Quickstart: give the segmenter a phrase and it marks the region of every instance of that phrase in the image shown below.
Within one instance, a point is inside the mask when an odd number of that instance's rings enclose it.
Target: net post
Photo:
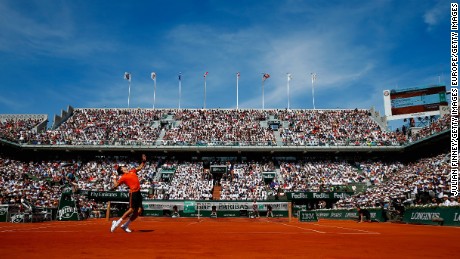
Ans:
[[[110,209],[111,203],[109,200],[107,205],[106,218],[108,222],[110,219]]]
[[[292,216],[292,203],[290,202],[288,202],[288,218],[289,222],[291,222]]]

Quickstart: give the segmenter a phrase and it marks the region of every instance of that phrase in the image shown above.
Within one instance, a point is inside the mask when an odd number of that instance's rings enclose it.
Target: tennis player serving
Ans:
[[[139,215],[142,211],[142,196],[140,190],[140,183],[137,174],[137,172],[143,169],[145,165],[147,155],[143,154],[141,164],[136,168],[130,170],[125,166],[116,166],[117,173],[121,176],[119,180],[115,182],[115,186],[111,189],[114,190],[122,184],[126,184],[129,188],[129,209],[125,212],[121,218],[117,220],[112,222],[111,231],[112,233],[121,223],[121,222],[129,217],[129,218],[121,227],[124,231],[129,233],[132,232],[129,228],[129,224],[135,220]]]

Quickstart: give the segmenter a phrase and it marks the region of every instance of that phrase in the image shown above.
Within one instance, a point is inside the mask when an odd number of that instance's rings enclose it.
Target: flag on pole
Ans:
[[[240,72],[237,72],[237,78],[241,77],[240,76]]]
[[[152,80],[155,80],[156,76],[156,73],[154,72],[152,72],[151,75]]]
[[[205,72],[204,77],[205,79],[208,74],[208,72]]]
[[[263,77],[263,81],[264,81],[270,77],[271,76],[267,73],[264,73]]]
[[[125,72],[124,77],[124,79],[129,81],[130,83],[131,79],[131,74],[127,72]]]

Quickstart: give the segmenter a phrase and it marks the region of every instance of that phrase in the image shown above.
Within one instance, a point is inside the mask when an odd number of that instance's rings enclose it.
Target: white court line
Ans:
[[[25,230],[7,231],[0,231],[0,233],[5,232],[23,233],[92,233],[88,231],[58,231],[48,230],[44,230],[32,231],[34,230],[28,231],[31,229],[27,229]]]
[[[5,230],[0,231],[1,232],[15,232],[28,231],[30,230],[45,229],[49,227],[38,227],[36,228],[20,228]]]
[[[73,222],[71,221],[53,221],[53,223],[46,223],[46,225],[43,225],[39,227],[35,227],[29,228],[22,227],[18,228],[17,226],[12,226],[12,228],[3,230],[0,230],[0,233],[11,232],[26,232],[31,230],[44,229],[60,228],[63,226],[60,224],[64,223]],[[94,224],[100,225],[96,222],[77,222],[79,223],[68,225],[65,226],[68,227],[78,227],[88,225],[96,225]],[[31,223],[15,223],[18,224],[33,224]],[[58,232],[60,231],[55,231]]]
[[[348,230],[357,231],[363,232],[369,234],[379,234],[381,233],[370,231],[360,230],[358,229],[348,228],[336,226],[322,225],[313,223],[313,225],[315,225],[323,227],[330,227],[342,229]]]
[[[287,234],[285,235],[300,234],[312,234],[314,233],[296,232],[275,232],[271,231],[267,232],[257,231],[255,231],[250,232],[220,232],[218,233],[225,234],[275,234],[280,235]]]
[[[337,234],[343,234],[358,235],[371,235],[375,234],[377,235],[381,233],[374,232],[370,232],[368,233],[334,233]]]
[[[312,229],[304,228],[296,226],[292,226],[284,223],[279,223],[279,224],[290,227],[298,228],[304,230],[312,231],[318,233],[325,234],[326,232],[316,230]]]

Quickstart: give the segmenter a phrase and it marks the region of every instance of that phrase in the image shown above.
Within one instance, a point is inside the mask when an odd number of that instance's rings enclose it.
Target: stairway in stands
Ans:
[[[273,131],[276,141],[276,144],[279,146],[283,146],[283,143],[282,138],[280,134],[279,130],[275,131]]]
[[[213,191],[213,200],[220,200],[220,196],[222,188],[221,186],[214,186]]]

